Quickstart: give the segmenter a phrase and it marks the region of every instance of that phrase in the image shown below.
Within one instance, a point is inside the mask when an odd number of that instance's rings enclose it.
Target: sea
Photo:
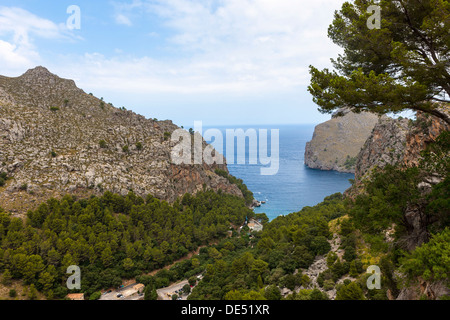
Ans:
[[[298,125],[235,126],[217,126],[213,128],[204,128],[203,135],[207,129],[218,129],[223,134],[223,140],[216,137],[208,141],[224,155],[227,160],[227,166],[230,173],[236,177],[241,179],[253,193],[256,200],[266,202],[253,210],[257,213],[265,213],[270,220],[282,215],[300,211],[304,206],[313,206],[323,201],[325,197],[338,192],[343,192],[351,186],[349,179],[354,179],[354,174],[318,170],[307,167],[304,163],[305,144],[312,139],[315,125],[308,125],[300,124]],[[234,138],[234,157],[227,157],[226,145],[232,142],[226,140],[226,129],[236,130],[240,129],[248,133],[255,133],[258,137],[258,150],[261,143],[266,141],[268,153],[263,153],[278,159],[278,169],[275,174],[263,175],[260,169],[271,165],[262,163],[264,159],[258,154],[257,164],[251,164],[249,154],[254,148],[250,149],[250,139],[246,138],[245,159],[245,164],[238,164],[238,159],[242,160],[243,153],[238,157],[238,139]],[[274,147],[272,148],[272,129],[278,130],[279,139],[274,139]],[[276,145],[278,140],[279,153],[276,157]],[[267,138],[262,134],[265,130],[267,134]],[[276,161],[272,159],[272,166]]]

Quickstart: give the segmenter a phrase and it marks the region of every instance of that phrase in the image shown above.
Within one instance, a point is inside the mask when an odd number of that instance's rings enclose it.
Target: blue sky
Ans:
[[[170,119],[180,126],[192,127],[194,120],[202,120],[205,126],[220,125],[317,123],[330,119],[330,115],[320,115],[307,90],[309,82],[308,66],[331,67],[330,58],[336,57],[341,50],[327,38],[327,29],[333,18],[334,11],[341,7],[344,0],[131,0],[126,1],[2,0],[0,4],[0,75],[17,76],[40,64],[62,77],[74,79],[79,87],[120,107],[124,106],[149,118]],[[80,7],[81,28],[72,30],[67,27],[67,9],[71,4]]]

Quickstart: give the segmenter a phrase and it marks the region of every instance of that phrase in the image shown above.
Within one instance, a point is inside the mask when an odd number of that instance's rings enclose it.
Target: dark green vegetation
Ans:
[[[105,140],[100,140],[99,143],[100,148],[107,148],[107,144]]]
[[[311,265],[316,255],[326,254],[330,249],[330,245],[327,240],[332,236],[328,226],[329,221],[343,215],[345,211],[341,193],[326,198],[324,202],[314,207],[306,207],[300,212],[278,217],[264,226],[264,231],[254,234],[250,238],[244,228],[240,237],[231,239],[214,249],[210,249],[208,254],[214,261],[206,266],[206,271],[202,280],[189,297],[189,299],[281,299],[280,288],[286,287],[292,290],[298,286],[308,286],[309,278],[301,272],[294,274],[296,269],[307,268]],[[310,297],[309,291],[305,296]],[[316,290],[313,294],[317,295]]]
[[[188,279],[190,285],[196,285],[188,299],[282,299],[281,288],[296,291],[284,298],[299,300],[320,300],[329,298],[324,292],[336,289],[336,299],[388,299],[388,290],[395,299],[403,288],[417,285],[419,281],[442,282],[448,287],[450,271],[450,196],[449,169],[450,134],[445,132],[425,150],[419,166],[411,168],[387,166],[381,170],[375,169],[354,200],[344,198],[339,194],[332,195],[316,206],[304,208],[299,212],[279,217],[270,222],[248,209],[254,197],[242,181],[221,170],[215,172],[239,186],[245,199],[208,191],[192,196],[188,194],[171,205],[150,196],[143,200],[132,193],[125,197],[106,192],[102,197],[78,200],[69,195],[60,200],[50,200],[27,214],[25,221],[0,211],[0,270],[4,285],[18,278],[30,287],[29,299],[37,298],[37,289],[49,298],[63,298],[67,293],[65,286],[67,266],[77,264],[82,270],[82,290],[90,300],[99,298],[99,290],[120,285],[123,278],[136,277],[137,281],[145,284],[145,299],[157,299],[156,290],[178,280]],[[449,57],[449,2],[442,0],[383,0],[379,2],[382,10],[381,29],[369,29],[366,23],[370,15],[366,10],[374,1],[355,0],[353,4],[345,3],[337,14],[328,32],[333,41],[344,48],[344,54],[333,63],[337,71],[320,71],[311,66],[312,81],[309,89],[323,112],[330,112],[340,107],[349,106],[355,111],[394,112],[410,109],[423,111],[449,121],[448,117],[437,106],[436,102],[446,102],[441,93],[450,94]],[[231,226],[239,227],[246,217],[261,218],[265,230],[251,234],[247,225],[229,239],[225,237]],[[365,272],[373,263],[381,268],[381,289],[367,290],[366,281],[370,275]],[[318,256],[325,259],[326,268],[317,276],[315,288],[305,272]],[[171,263],[203,245],[198,255],[182,261],[150,277],[149,272]],[[338,235],[341,241],[342,258],[332,249],[333,239]],[[424,183],[432,173],[441,181],[433,185]],[[418,125],[424,132],[431,122],[423,121]],[[6,175],[1,174],[0,186],[5,183]],[[106,142],[99,141],[100,148],[107,147]],[[25,191],[29,187],[25,184],[18,189]],[[10,297],[16,296],[17,292],[10,290]],[[198,283],[197,276],[201,274],[204,278]]]
[[[203,274],[203,278],[194,289],[188,299],[266,299],[277,300],[281,299],[280,287],[287,287],[293,289],[297,286],[308,286],[309,278],[301,273],[293,274],[296,268],[306,268],[311,264],[316,253],[325,253],[331,248],[326,240],[330,235],[327,221],[341,215],[343,210],[342,197],[339,193],[325,199],[323,203],[313,208],[306,208],[301,212],[292,214],[286,217],[280,217],[265,225],[268,229],[260,233],[250,234],[248,227],[244,227],[240,233],[235,231],[232,238],[224,239],[214,245],[201,248],[199,254],[190,259],[177,263],[168,270],[161,270],[154,276],[145,276],[137,277],[138,281],[146,285],[146,299],[156,299],[156,289],[182,279],[189,279],[189,284],[193,285],[197,283],[196,275]],[[301,296],[308,299],[326,299],[325,295],[318,290],[303,290]],[[187,287],[182,290],[191,291]]]
[[[321,71],[311,66],[310,71],[312,78],[309,90],[323,112],[330,112],[340,107],[348,106],[357,111],[367,110],[384,114],[392,111],[397,112],[407,109],[422,111],[435,115],[450,123],[450,117],[439,109],[439,102],[450,102],[444,95],[450,96],[450,35],[448,31],[450,27],[450,2],[445,0],[388,0],[376,1],[357,0],[343,4],[342,9],[336,12],[334,20],[328,31],[329,36],[333,42],[342,47],[345,52],[332,62],[336,71],[325,69]],[[367,21],[374,14],[366,11],[371,4],[379,5],[381,9],[381,28],[368,28]]]
[[[8,179],[8,177],[6,173],[2,172],[1,174],[0,172],[0,187],[4,186],[5,184]]]
[[[88,297],[101,289],[116,287],[122,283],[122,278],[131,278],[164,266],[186,255],[200,246],[224,237],[232,225],[241,225],[247,216],[252,216],[253,212],[246,207],[243,199],[228,195],[205,191],[193,196],[186,194],[183,198],[172,205],[149,196],[145,200],[131,193],[124,197],[107,192],[101,197],[77,200],[68,195],[60,200],[52,199],[42,204],[34,211],[29,211],[26,220],[12,217],[4,212],[0,212],[0,271],[13,279],[22,279],[26,285],[33,285],[49,298],[62,298],[68,293],[65,284],[67,267],[71,265],[79,265],[82,273],[82,290]],[[198,272],[193,268],[188,268],[192,272]]]
[[[228,179],[229,182],[238,186],[238,187],[241,191],[244,197],[245,201],[247,205],[251,205],[254,199],[253,193],[249,190],[248,189],[246,185],[244,184],[242,179],[237,178],[232,175],[228,174],[225,170],[220,169],[216,169],[215,172],[218,175]]]
[[[450,92],[450,37],[449,28],[450,2],[446,0],[387,0],[375,1],[355,0],[343,4],[341,10],[337,11],[327,34],[332,40],[344,49],[344,53],[332,61],[335,70],[320,70],[310,66],[311,83],[308,89],[322,112],[330,113],[341,107],[350,107],[354,112],[368,111],[380,114],[395,113],[409,109],[424,112],[439,118],[450,124],[450,118],[447,112]],[[336,286],[338,299],[386,299],[388,289],[394,298],[405,285],[417,285],[419,278],[429,281],[443,281],[448,288],[450,276],[448,234],[450,207],[449,164],[450,140],[448,130],[424,151],[419,166],[410,168],[388,166],[380,170],[375,169],[371,178],[365,181],[362,193],[346,205],[349,219],[341,221],[340,232],[345,248],[344,260],[352,261],[348,267],[349,276],[358,279]],[[362,249],[362,260],[380,265],[382,276],[382,290],[365,290],[364,279],[368,275],[358,276],[360,265],[357,249]],[[330,288],[339,277],[347,272],[346,267],[335,269],[330,263],[336,259],[331,255],[327,260],[329,269],[320,275],[319,286]],[[380,28],[370,28],[368,23],[375,12],[368,12],[369,5],[377,5],[381,14]],[[415,124],[425,133],[430,129],[431,120]],[[433,175],[442,181],[434,185],[426,183]],[[401,271],[407,278],[401,280],[396,277],[394,271]],[[385,234],[388,230],[393,232],[389,237]]]
[[[145,299],[157,299],[156,290],[177,281],[187,279],[194,288],[186,286],[183,290],[190,293],[189,299],[264,299],[317,300],[328,299],[326,292],[336,288],[336,299],[387,299],[388,289],[394,297],[406,286],[416,284],[419,276],[427,281],[447,281],[450,273],[449,218],[450,186],[448,176],[448,133],[444,133],[423,152],[423,159],[418,167],[406,168],[388,166],[381,170],[375,170],[364,186],[364,191],[353,200],[344,199],[341,193],[326,197],[323,202],[313,207],[305,207],[300,212],[278,217],[269,223],[264,214],[256,215],[247,206],[244,199],[210,191],[201,192],[194,196],[187,194],[172,205],[149,196],[145,200],[131,193],[124,197],[107,192],[101,197],[77,200],[68,195],[59,201],[53,199],[41,204],[37,210],[28,212],[26,222],[0,212],[0,268],[4,283],[18,278],[50,298],[63,298],[67,293],[65,286],[67,266],[75,264],[81,267],[83,277],[81,290],[90,299],[98,298],[100,290],[119,286],[124,278],[133,278],[146,285]],[[447,172],[446,178],[425,193],[418,186],[431,167]],[[370,275],[365,272],[370,264],[377,264],[381,270],[381,290],[368,290],[365,283]],[[327,268],[317,276],[315,287],[305,272],[319,255],[325,258]],[[264,225],[264,231],[251,233],[247,225],[237,232],[246,217],[260,219]],[[422,226],[416,231],[406,217],[412,207],[421,215]],[[185,256],[200,246],[199,254],[174,264],[170,269],[162,269],[153,276],[147,274]],[[342,257],[331,250],[333,236],[341,238]],[[386,242],[385,231],[393,227],[393,241]],[[234,226],[233,237],[225,237],[230,226]],[[394,275],[397,270],[403,273],[402,280]],[[286,296],[280,292],[286,288],[292,292]],[[200,282],[196,277],[200,275],[204,276]],[[413,236],[418,230],[420,238]]]
[[[347,169],[349,169],[355,166],[357,159],[358,158],[354,157],[347,156],[346,160],[344,164],[344,167]]]
[[[383,276],[383,287],[381,293],[389,288],[393,294],[398,293],[400,288],[405,284],[394,280],[393,270],[398,269],[406,275],[406,284],[417,283],[419,277],[428,281],[434,281],[445,280],[448,287],[449,283],[450,267],[449,261],[450,249],[448,240],[450,221],[450,201],[449,164],[448,155],[450,148],[448,141],[449,133],[445,132],[422,153],[423,157],[418,167],[406,168],[388,166],[375,172],[370,181],[365,182],[365,193],[359,195],[349,208],[350,219],[345,225],[341,225],[341,234],[345,236],[344,241],[349,237],[356,238],[357,233],[368,246],[372,254],[381,257],[379,262]],[[420,188],[420,182],[429,175],[430,169],[434,172],[439,168],[444,179],[426,192]],[[389,228],[393,228],[393,240],[390,244],[386,242],[384,234]],[[380,291],[376,297],[381,297]],[[411,219],[412,214],[415,218]]]
[[[168,141],[171,136],[171,133],[169,132],[164,132],[164,141]]]
[[[209,262],[206,267],[203,279],[188,299],[281,299],[280,289],[285,288],[298,291],[285,297],[287,299],[326,299],[325,291],[337,289],[336,299],[363,299],[386,300],[388,290],[395,296],[406,286],[416,283],[419,277],[428,281],[448,281],[450,273],[449,219],[450,207],[450,189],[448,173],[448,132],[444,133],[423,152],[423,159],[418,167],[408,168],[388,166],[381,170],[375,170],[370,181],[366,182],[362,193],[353,200],[343,199],[339,193],[326,198],[324,202],[316,206],[303,208],[300,212],[278,217],[264,226],[264,231],[253,235],[249,239],[247,232],[242,232],[240,237],[231,239],[208,251]],[[429,158],[432,156],[434,165],[442,169],[446,178],[426,192],[420,189],[419,184],[429,173],[426,168],[430,168]],[[316,257],[325,254],[328,268],[317,277],[318,288],[314,289],[305,273]],[[377,264],[381,270],[381,289],[369,290],[366,284],[369,275],[366,270],[370,264]],[[340,249],[345,250],[341,259],[329,247],[333,232],[337,233],[341,240]],[[418,229],[407,218],[413,208],[422,223]],[[385,232],[393,227],[393,241],[386,242]],[[403,279],[393,276],[396,269],[406,275]],[[342,282],[343,277],[349,278]]]
[[[429,242],[416,249],[414,252],[406,254],[402,260],[403,264],[401,270],[407,274],[409,279],[413,279],[420,277],[428,281],[439,281],[441,280],[448,281],[450,270],[450,230],[448,227],[440,233],[434,235]]]
[[[375,235],[393,224],[397,224],[396,233],[397,237],[405,236],[413,229],[404,218],[406,212],[415,207],[421,216],[423,231],[426,237],[425,241],[429,240],[430,234],[442,231],[445,227],[450,225],[450,179],[449,175],[450,169],[450,161],[448,155],[450,151],[450,135],[449,131],[444,131],[439,137],[422,152],[422,158],[417,167],[406,168],[387,166],[381,170],[376,170],[371,179],[365,183],[366,193],[358,196],[352,211],[353,218],[356,227],[361,230]],[[425,192],[419,188],[419,183],[429,176],[430,172],[436,172],[444,179],[434,186],[430,192]]]

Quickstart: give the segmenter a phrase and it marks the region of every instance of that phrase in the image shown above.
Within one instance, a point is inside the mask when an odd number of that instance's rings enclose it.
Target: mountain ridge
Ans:
[[[14,212],[24,212],[37,203],[51,197],[58,197],[67,193],[78,194],[82,196],[97,195],[107,190],[124,195],[131,190],[142,197],[151,194],[160,199],[172,202],[186,193],[195,193],[203,188],[223,191],[241,197],[242,193],[237,186],[215,173],[216,168],[227,171],[226,164],[174,165],[170,160],[170,153],[175,143],[169,140],[171,133],[180,128],[169,120],[161,121],[146,118],[129,110],[115,108],[112,104],[85,92],[76,86],[73,80],[61,78],[40,66],[29,70],[19,77],[0,77],[0,170],[10,177],[4,187],[0,189],[0,201],[3,207]]]

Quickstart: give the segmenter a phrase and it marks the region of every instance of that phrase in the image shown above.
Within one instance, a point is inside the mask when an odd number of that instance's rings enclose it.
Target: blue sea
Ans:
[[[323,201],[325,197],[337,192],[344,192],[350,185],[349,179],[354,179],[353,174],[317,170],[308,168],[304,163],[304,155],[306,142],[311,140],[315,125],[272,125],[270,126],[234,126],[214,127],[223,133],[223,148],[217,148],[227,159],[229,172],[236,177],[240,178],[254,194],[255,199],[266,203],[255,209],[255,213],[265,213],[271,221],[278,216],[300,211],[304,206],[313,206]],[[267,129],[268,135],[267,140],[269,157],[271,148],[270,129],[279,129],[279,168],[277,173],[273,175],[262,175],[260,169],[270,165],[262,165],[259,160],[257,164],[249,164],[249,139],[246,140],[247,149],[245,154],[246,158],[245,164],[237,164],[237,139],[235,139],[235,154],[234,161],[226,156],[226,138],[225,129],[255,129],[257,133],[259,129]],[[208,141],[216,148],[217,141]],[[259,136],[260,143],[263,137]]]

